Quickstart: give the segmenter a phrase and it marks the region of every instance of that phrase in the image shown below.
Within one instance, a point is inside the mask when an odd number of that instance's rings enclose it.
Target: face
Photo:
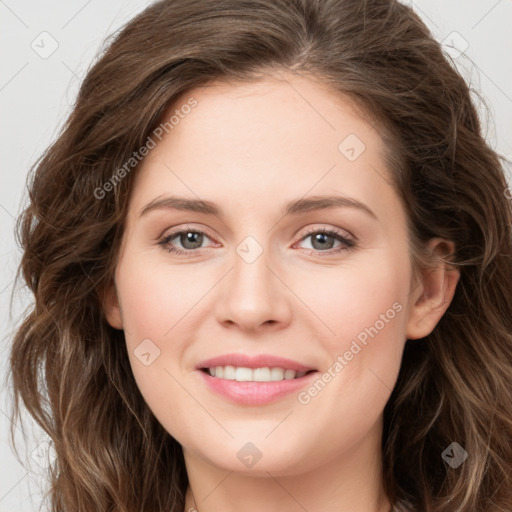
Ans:
[[[182,115],[143,160],[134,182],[115,279],[115,292],[105,310],[113,327],[124,329],[131,366],[142,395],[162,426],[183,445],[184,450],[221,469],[291,475],[358,450],[368,453],[380,446],[382,412],[398,376],[405,339],[427,335],[439,317],[432,319],[419,306],[424,288],[413,285],[407,234],[407,218],[384,163],[385,147],[377,130],[359,116],[350,100],[305,77],[282,74],[253,83],[212,85],[190,91],[174,106]],[[193,109],[182,107],[195,101]]]

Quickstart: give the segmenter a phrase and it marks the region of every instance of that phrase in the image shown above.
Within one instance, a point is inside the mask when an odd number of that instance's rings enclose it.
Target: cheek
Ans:
[[[153,405],[165,403],[173,393],[178,393],[179,389],[172,377],[176,372],[176,361],[180,360],[185,345],[179,341],[186,339],[186,315],[204,292],[199,291],[195,282],[185,278],[184,273],[174,270],[171,275],[168,268],[153,264],[148,264],[148,260],[134,251],[119,262],[116,274],[116,284],[122,311],[123,326],[129,359],[136,382],[148,405],[153,409]],[[179,381],[181,375],[176,375]]]
[[[308,297],[306,302],[310,309],[318,315],[332,336],[324,337],[336,351],[345,348],[346,343],[359,336],[360,341],[364,343],[369,328],[373,326],[382,334],[401,332],[405,325],[405,311],[409,293],[410,273],[406,262],[395,264],[390,256],[387,262],[384,255],[375,262],[366,262],[342,269],[332,268],[332,272],[322,274],[321,279],[301,277],[302,284],[296,283],[300,290],[301,297]],[[376,336],[374,329],[370,329],[373,335]]]
[[[186,321],[186,315],[206,292],[209,285],[199,278],[196,271],[183,267],[171,267],[162,263],[156,263],[150,258],[135,254],[120,263],[116,277],[118,291],[122,305],[123,317],[123,323],[126,327],[125,331],[130,342],[136,342],[141,336],[165,341],[175,334]]]
[[[326,357],[324,366],[318,380],[298,394],[299,410],[308,419],[301,428],[313,438],[318,438],[317,428],[323,429],[321,436],[326,446],[336,447],[340,443],[339,436],[343,435],[349,444],[358,442],[358,436],[372,428],[383,410],[396,381],[400,367],[405,337],[406,298],[408,293],[409,277],[407,264],[401,265],[379,258],[380,264],[348,269],[344,272],[332,272],[320,294],[318,288],[309,296],[315,299],[308,304],[330,329],[323,329],[319,339]]]
[[[364,396],[376,406],[385,399],[393,387],[400,368],[402,353],[405,341],[407,301],[409,292],[410,273],[407,259],[380,254],[374,261],[341,270],[336,268],[325,280],[323,288],[318,286],[318,281],[308,280],[307,289],[302,289],[303,296],[311,297],[308,305],[323,322],[322,334],[319,338],[327,357],[325,361],[326,379],[334,392],[325,394],[322,398],[329,402],[349,390],[359,397]],[[357,402],[352,405],[357,408]]]

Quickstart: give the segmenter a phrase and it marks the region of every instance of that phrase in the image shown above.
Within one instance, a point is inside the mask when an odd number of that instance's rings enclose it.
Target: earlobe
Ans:
[[[123,323],[122,318],[121,309],[115,285],[113,283],[106,288],[105,288],[102,294],[102,303],[103,311],[105,315],[106,319],[110,326],[116,329],[123,329]]]
[[[453,298],[458,281],[460,277],[460,272],[446,261],[454,251],[454,243],[437,238],[429,241],[427,248],[435,258],[435,263],[430,267],[422,270],[421,281],[412,301],[406,332],[407,339],[417,339],[425,337],[431,333],[448,308]]]

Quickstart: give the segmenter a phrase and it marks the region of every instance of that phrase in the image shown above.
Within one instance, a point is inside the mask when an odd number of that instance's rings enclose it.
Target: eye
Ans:
[[[351,238],[349,238],[340,232],[329,229],[324,229],[314,228],[309,230],[307,234],[301,238],[301,242],[308,239],[311,239],[312,249],[308,249],[311,253],[311,250],[317,253],[320,252],[326,252],[329,254],[337,253],[356,247],[356,242]],[[334,250],[327,252],[333,245],[337,241],[341,244]]]
[[[356,246],[356,241],[346,236],[340,232],[330,229],[313,228],[308,231],[306,235],[301,238],[300,243],[310,238],[312,241],[312,249],[306,248],[307,252],[332,254],[352,249]],[[170,253],[186,256],[192,256],[196,254],[198,249],[202,249],[205,239],[211,239],[203,231],[193,228],[186,227],[185,229],[177,230],[167,235],[157,243],[162,246]],[[335,242],[339,242],[339,246],[333,250],[330,250]],[[175,247],[178,242],[182,247]]]
[[[205,238],[210,239],[203,231],[192,228],[185,228],[187,229],[177,230],[167,235],[162,239],[158,243],[168,250],[168,252],[187,256],[193,256],[196,249],[203,248],[202,244]],[[182,248],[176,247],[174,240],[181,244]]]

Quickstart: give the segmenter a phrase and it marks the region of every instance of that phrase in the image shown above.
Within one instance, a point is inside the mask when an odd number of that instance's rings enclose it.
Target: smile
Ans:
[[[292,369],[288,369],[280,367],[263,367],[255,368],[228,366],[219,366],[202,369],[207,372],[213,377],[242,382],[271,382],[296,379],[306,375],[309,371],[297,371]]]
[[[195,366],[196,374],[200,376],[207,389],[225,400],[239,405],[260,406],[273,403],[284,399],[288,399],[305,387],[311,384],[319,372],[313,367],[301,362],[290,359],[269,354],[257,354],[231,353],[222,355],[202,361]]]

